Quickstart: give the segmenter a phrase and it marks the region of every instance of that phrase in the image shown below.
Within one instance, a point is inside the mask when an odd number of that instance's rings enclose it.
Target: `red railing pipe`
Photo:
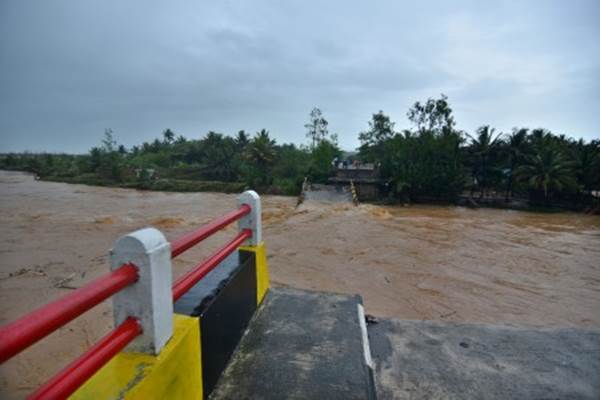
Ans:
[[[71,363],[35,392],[27,398],[33,400],[65,399],[75,391],[135,338],[142,333],[142,328],[137,319],[130,317],[81,356]]]
[[[0,363],[4,362],[67,323],[134,282],[138,279],[137,267],[127,264],[106,275],[93,281],[69,294],[30,313],[0,329]]]
[[[172,242],[171,245],[172,258],[174,258],[221,229],[251,212],[251,207],[246,204],[242,204],[239,209],[230,212],[216,219],[196,230],[191,232]]]
[[[131,264],[127,264],[92,282],[64,297],[34,311],[0,329],[0,364],[54,331],[132,283],[139,279],[137,267]],[[137,318],[130,317],[84,354],[61,371],[29,397],[29,399],[64,399],[70,395],[143,331]],[[236,250],[243,242],[252,237],[252,230],[244,229],[231,241],[211,255],[208,259],[197,265],[173,285],[173,301],[177,300],[228,256]],[[214,233],[251,212],[251,207],[244,203],[239,209],[229,212],[197,230],[187,234],[172,243],[172,259]]]
[[[252,231],[249,229],[244,229],[231,241],[216,251],[206,260],[196,266],[186,274],[177,280],[173,286],[173,301],[176,301],[212,270],[229,255],[235,251],[243,242],[252,237]]]

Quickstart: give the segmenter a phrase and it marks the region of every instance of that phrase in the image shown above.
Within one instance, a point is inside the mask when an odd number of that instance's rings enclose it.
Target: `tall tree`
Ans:
[[[546,204],[548,203],[553,193],[575,185],[576,184],[573,171],[573,163],[567,159],[562,152],[550,145],[536,149],[536,153],[530,156],[526,157],[526,163],[517,168],[516,173],[518,178],[528,184],[530,188],[535,192],[541,193]]]
[[[175,137],[175,133],[169,129],[166,129],[163,133],[164,142],[167,144],[171,144],[174,141]]]
[[[571,151],[573,155],[575,175],[579,184],[586,194],[590,194],[592,190],[597,190],[600,186],[600,140],[594,140],[587,144],[581,138],[579,141],[573,144]]]
[[[463,141],[462,132],[455,130],[452,110],[445,95],[441,95],[440,99],[427,99],[425,103],[417,102],[409,109],[407,116],[414,126],[414,131],[406,130],[401,134],[395,134],[392,139],[384,141],[381,159],[382,165],[381,170],[382,176],[389,177],[391,184],[397,195],[407,199],[432,198],[454,200],[462,191],[464,184],[464,169],[462,161],[461,145]]]
[[[508,173],[505,200],[507,203],[512,195],[515,170],[520,160],[522,160],[526,152],[528,130],[525,127],[520,129],[514,129],[512,133],[508,138],[506,144],[506,151],[508,159]]]
[[[253,182],[263,185],[269,184],[271,180],[270,171],[276,160],[275,140],[271,139],[267,130],[263,129],[256,134],[246,147],[245,154],[247,161],[249,162],[255,173],[252,178],[258,178],[258,182]]]
[[[385,143],[384,152],[386,156],[382,164],[382,175],[388,178],[396,194],[408,200],[434,198],[453,201],[461,193],[464,185],[464,169],[461,159],[460,146],[463,140],[460,133],[453,131],[440,135],[435,134],[431,131],[424,130],[416,134],[412,134],[396,135],[390,140]]]
[[[415,102],[413,106],[408,111],[407,115],[409,119],[416,127],[418,131],[430,131],[437,134],[441,133],[445,130],[448,131],[454,128],[455,123],[449,103],[447,95],[441,94],[439,99],[428,98],[425,103]]]
[[[384,156],[384,143],[394,136],[394,124],[390,119],[390,117],[380,110],[379,112],[372,115],[372,119],[368,123],[369,129],[358,134],[361,144],[359,151],[361,156],[365,161],[374,162],[376,161],[381,162],[381,160]]]
[[[369,130],[359,133],[359,139],[362,145],[372,146],[383,142],[393,137],[394,133],[394,123],[390,121],[390,117],[380,110],[378,113],[372,115],[372,119],[368,122]]]
[[[122,166],[123,162],[122,155],[118,151],[118,144],[114,138],[112,129],[105,129],[104,136],[102,140],[102,147],[99,149],[92,149],[91,156],[95,158],[94,163],[98,163],[97,171],[99,175],[106,179],[120,182],[122,178]]]
[[[328,178],[330,177],[334,169],[333,160],[340,157],[342,153],[335,143],[326,139],[320,141],[317,145],[311,152],[309,165],[307,173],[311,182],[320,183],[327,183]]]
[[[471,140],[469,151],[472,158],[473,168],[473,175],[476,179],[480,192],[480,198],[483,197],[485,191],[488,187],[491,176],[497,169],[493,162],[494,158],[497,154],[501,144],[502,133],[495,134],[495,129],[486,125],[478,128],[475,136],[467,135]]]
[[[249,142],[249,138],[247,134],[246,134],[244,130],[240,130],[237,135],[235,139],[236,144],[240,150],[243,150]]]
[[[108,128],[104,130],[104,136],[102,140],[102,148],[105,152],[110,153],[114,152],[117,146],[117,143],[113,136],[113,132],[112,129]]]
[[[188,152],[182,158],[201,164],[202,176],[206,179],[210,180],[229,181],[236,179],[239,174],[239,166],[235,156],[237,151],[234,139],[217,132],[209,131],[205,137],[189,148]]]
[[[327,137],[328,133],[328,121],[323,117],[322,112],[318,107],[315,107],[311,110],[308,123],[304,125],[307,130],[306,136],[311,140],[311,147],[314,148],[319,142]]]

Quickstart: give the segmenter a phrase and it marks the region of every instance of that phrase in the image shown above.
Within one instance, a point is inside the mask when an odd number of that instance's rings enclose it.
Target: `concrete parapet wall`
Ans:
[[[158,398],[171,399],[200,399],[207,398],[221,375],[253,316],[269,289],[269,277],[265,245],[262,241],[256,246],[244,246],[227,258],[174,304],[173,335],[158,355],[130,352],[121,352],[101,369],[70,397],[73,399],[138,399],[142,400]]]
[[[199,323],[196,318],[175,315],[173,319],[173,335],[157,357],[148,354],[121,352],[101,369],[69,398],[84,400],[95,399],[203,399],[202,373]]]

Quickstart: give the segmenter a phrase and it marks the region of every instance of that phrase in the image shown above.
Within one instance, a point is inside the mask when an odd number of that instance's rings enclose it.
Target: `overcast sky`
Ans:
[[[266,127],[279,142],[307,143],[304,126],[313,105],[321,108],[345,150],[358,146],[357,133],[365,129],[372,113],[382,110],[391,116],[398,129],[410,127],[405,114],[412,103],[444,93],[449,96],[459,128],[470,131],[485,123],[507,132],[514,126],[543,127],[578,138],[599,138],[600,80],[600,0],[527,1],[258,1],[52,1],[0,0],[0,151],[34,150],[83,152],[99,142],[106,127],[112,129],[118,142],[128,146],[158,137],[166,127],[189,138],[199,138],[210,130],[232,134],[241,129],[252,132]]]

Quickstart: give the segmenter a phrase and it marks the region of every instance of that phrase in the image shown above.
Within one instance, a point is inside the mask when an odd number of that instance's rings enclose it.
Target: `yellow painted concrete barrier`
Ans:
[[[230,342],[232,352],[240,339],[227,337],[226,333],[220,334],[220,320],[208,320],[211,324],[202,328],[203,321],[201,317],[175,314],[173,320],[174,330],[173,335],[158,356],[139,353],[121,352],[101,369],[69,398],[78,400],[99,399],[131,399],[135,400],[158,399],[203,399],[204,390],[211,391],[211,379],[207,378],[206,373],[218,376],[224,367],[211,362],[203,366],[203,362],[210,361],[212,353],[225,351],[215,348],[214,340]],[[242,246],[239,250],[250,253],[253,260],[252,264],[247,264],[245,268],[254,267],[256,288],[253,275],[238,275],[238,279],[252,280],[248,290],[252,290],[249,300],[253,298],[256,290],[256,305],[254,311],[261,304],[270,286],[266,249],[264,241],[254,246]],[[231,311],[230,318],[238,318],[242,315]],[[208,340],[207,348],[204,357],[202,346]],[[244,329],[248,321],[244,319],[241,324]],[[205,331],[205,337],[201,337],[201,330]],[[229,296],[226,290],[220,294]],[[251,318],[247,315],[241,318]]]
[[[256,273],[256,286],[257,306],[261,303],[265,295],[269,288],[270,284],[269,274],[267,261],[266,248],[264,242],[260,242],[257,246],[248,246],[240,247],[241,250],[255,253]]]
[[[121,352],[100,370],[70,397],[70,399],[144,399],[203,399],[201,372],[200,325],[197,318],[178,315],[174,315],[174,334],[158,356],[154,356],[146,354]]]

